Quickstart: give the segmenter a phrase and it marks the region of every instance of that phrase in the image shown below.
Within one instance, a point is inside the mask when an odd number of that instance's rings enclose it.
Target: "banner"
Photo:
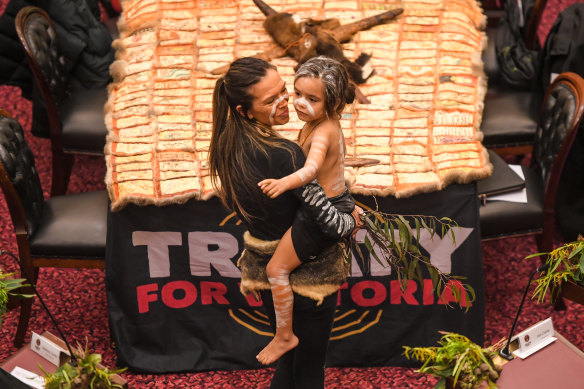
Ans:
[[[225,210],[216,197],[206,201],[191,200],[184,204],[160,207],[128,205],[122,211],[109,213],[106,261],[106,281],[111,335],[116,347],[119,364],[137,372],[157,373],[239,369],[260,367],[254,356],[271,340],[272,332],[261,303],[239,293],[240,272],[235,263],[241,252],[244,227],[235,215]],[[479,224],[479,207],[475,184],[449,186],[444,190],[403,199],[356,196],[356,201],[362,205],[388,213],[446,216],[457,222],[455,246],[449,234],[432,238],[423,231],[418,242],[433,263],[443,271],[466,277],[478,296],[466,312],[456,305],[446,306],[454,297],[448,289],[440,298],[433,293],[430,277],[421,284],[411,281],[404,292],[390,269],[369,258],[364,244],[360,246],[366,261],[353,254],[351,275],[338,293],[338,304],[328,357],[328,366],[413,366],[415,362],[404,359],[402,346],[433,346],[440,337],[439,330],[458,332],[482,345],[484,336],[484,297]],[[366,231],[359,231],[356,241],[363,241]]]

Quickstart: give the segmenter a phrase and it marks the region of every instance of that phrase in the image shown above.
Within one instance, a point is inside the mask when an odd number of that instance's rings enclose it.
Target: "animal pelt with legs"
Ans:
[[[345,57],[341,44],[350,40],[353,34],[358,32],[389,21],[395,18],[403,12],[403,8],[398,8],[370,17],[365,18],[342,26],[338,19],[327,19],[323,20],[307,19],[303,20],[297,15],[284,12],[277,12],[261,0],[253,0],[255,4],[267,18],[264,22],[264,27],[278,44],[254,56],[268,61],[287,55],[295,59],[299,65],[316,56],[323,55],[336,59],[345,66],[352,81],[358,84],[363,83],[374,72],[368,63],[370,56],[366,54],[362,54],[353,62]],[[227,70],[228,65],[212,70],[212,74],[222,74]],[[357,87],[356,93],[360,102],[368,103],[367,99],[360,92]]]
[[[373,72],[372,66],[367,66],[370,55],[362,53],[356,61],[352,62],[344,56],[342,45],[333,36],[330,31],[341,26],[337,19],[328,19],[320,21],[312,19],[301,20],[295,15],[288,13],[277,13],[268,16],[264,22],[263,26],[279,45],[287,49],[287,54],[298,62],[295,71],[302,64],[313,57],[323,55],[336,60],[344,65],[351,79],[358,84],[364,83]]]

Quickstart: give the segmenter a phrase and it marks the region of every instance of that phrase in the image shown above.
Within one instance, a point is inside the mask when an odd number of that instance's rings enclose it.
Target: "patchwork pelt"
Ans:
[[[350,270],[350,264],[346,252],[346,246],[343,242],[339,242],[322,253],[315,260],[303,264],[294,270],[290,276],[291,287],[295,293],[316,300],[320,305],[326,296],[336,292],[346,280]],[[247,295],[251,293],[259,300],[259,291],[270,289],[266,273],[266,266],[277,246],[279,241],[266,241],[254,237],[248,232],[244,232],[244,249],[237,263],[241,270],[242,274],[240,289],[242,294]]]
[[[347,107],[340,122],[347,144],[346,157],[353,162],[345,166],[345,179],[352,194],[401,198],[439,190],[453,183],[467,183],[487,177],[493,172],[487,153],[481,142],[483,135],[480,130],[486,84],[481,53],[486,44],[486,18],[476,0],[375,2],[375,9],[363,8],[365,2],[325,0],[319,2],[277,2],[278,11],[310,20],[312,26],[326,22],[325,28],[335,33],[356,21],[401,7],[404,13],[394,20],[351,34],[352,42],[342,44],[342,55],[361,66],[360,54],[367,53],[374,73],[358,88],[370,104],[357,103]],[[314,49],[318,46],[309,33],[299,46],[294,41],[277,45],[262,25],[265,15],[248,0],[194,2],[190,1],[171,2],[148,0],[124,0],[118,26],[121,35],[114,43],[117,58],[111,68],[114,83],[110,84],[104,119],[108,129],[105,157],[107,167],[106,182],[113,212],[128,204],[166,206],[194,199],[207,200],[215,195],[207,159],[213,124],[212,96],[218,75],[214,70],[227,66],[238,57],[276,51],[281,57],[284,47]],[[296,62],[288,56],[272,60],[291,89]],[[288,123],[277,128],[284,137],[294,140],[304,123],[292,114]],[[329,24],[335,18],[340,25]],[[289,110],[295,110],[290,99]]]

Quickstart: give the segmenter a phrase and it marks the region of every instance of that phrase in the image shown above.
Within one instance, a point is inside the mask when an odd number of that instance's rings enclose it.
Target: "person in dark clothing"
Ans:
[[[21,9],[27,6],[36,6],[47,12],[55,28],[60,49],[65,59],[73,88],[89,89],[107,86],[111,80],[109,72],[109,67],[114,60],[115,54],[112,44],[113,38],[105,25],[100,22],[100,12],[98,0],[10,0],[0,18],[0,45],[3,49],[0,55],[0,84],[12,85],[21,87],[24,98],[31,99],[33,79],[26,60],[24,51],[17,35],[15,25],[15,17]]]
[[[52,21],[59,44],[58,51],[62,56],[67,74],[69,92],[91,89],[105,89],[111,81],[109,68],[116,56],[112,45],[113,38],[111,33],[104,24],[100,22],[100,10],[98,0],[10,0],[0,18],[0,85],[8,85],[20,87],[22,96],[33,102],[33,115],[32,132],[35,136],[49,137],[49,129],[45,104],[26,59],[24,50],[16,32],[15,21],[18,12],[26,6],[35,6],[44,10]]]
[[[361,224],[356,206],[352,215],[339,212],[328,200],[324,191],[315,181],[271,199],[264,195],[257,183],[264,179],[285,177],[304,166],[305,158],[301,148],[295,143],[281,137],[271,126],[287,123],[289,119],[287,87],[273,65],[256,58],[242,58],[233,62],[225,76],[216,82],[213,99],[213,132],[209,152],[210,171],[217,193],[227,207],[235,211],[248,228],[244,252],[238,263],[242,269],[242,292],[260,292],[274,331],[276,323],[269,283],[265,274],[265,267],[280,239],[293,223],[302,206],[310,213],[325,234],[339,240],[352,234]],[[346,277],[348,268],[343,266],[345,259],[340,244],[327,249],[313,261],[299,266],[292,274],[290,280],[294,294],[293,324],[301,345],[280,357],[270,388],[323,388],[325,358],[333,322],[336,302],[336,292]],[[281,248],[296,253],[293,246]],[[328,260],[332,265],[318,266]]]

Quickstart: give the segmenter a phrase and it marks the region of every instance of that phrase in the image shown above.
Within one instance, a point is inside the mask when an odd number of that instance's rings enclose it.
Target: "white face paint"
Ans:
[[[293,104],[294,106],[298,111],[300,103],[301,104],[300,108],[305,108],[308,112],[311,117],[315,117],[315,112],[309,101],[304,97],[300,97],[302,98],[295,98]]]
[[[290,97],[289,96],[287,92],[283,94],[278,98],[274,101],[272,109],[270,114],[269,117],[270,124],[271,124],[275,123],[273,121],[277,108],[277,107],[281,101],[286,100]]]

